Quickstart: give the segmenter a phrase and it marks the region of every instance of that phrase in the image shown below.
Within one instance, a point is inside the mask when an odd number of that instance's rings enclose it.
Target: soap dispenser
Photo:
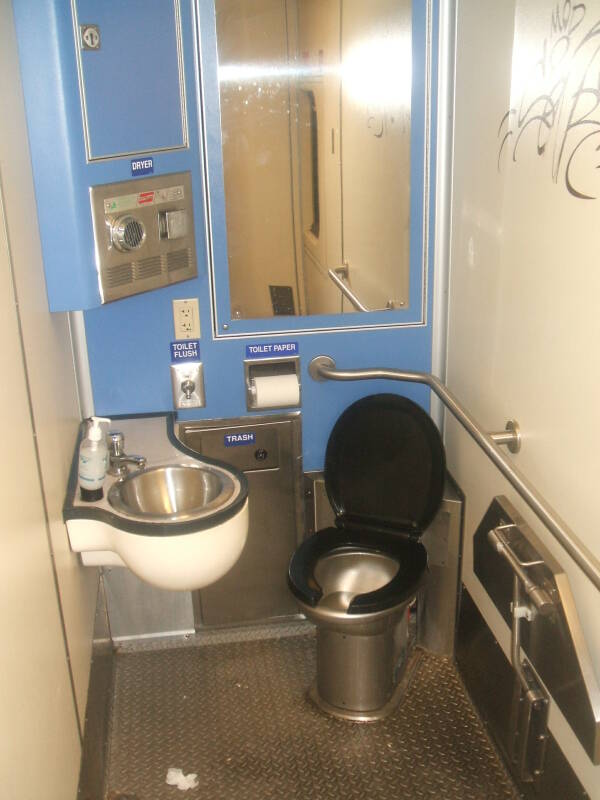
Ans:
[[[101,427],[101,422],[110,425],[110,419],[91,416],[86,435],[80,444],[78,473],[81,499],[87,502],[93,502],[103,498],[103,486],[108,464],[108,452],[106,438]]]

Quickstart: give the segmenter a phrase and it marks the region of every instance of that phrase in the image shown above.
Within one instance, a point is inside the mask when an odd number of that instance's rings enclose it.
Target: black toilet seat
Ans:
[[[362,398],[351,405],[340,415],[331,432],[326,449],[324,469],[325,488],[336,518],[336,526],[319,531],[301,544],[291,559],[288,575],[289,585],[295,596],[306,605],[316,607],[323,594],[313,574],[320,558],[341,548],[356,548],[389,556],[398,562],[399,568],[394,578],[378,590],[355,596],[345,612],[350,615],[368,614],[396,606],[412,599],[426,576],[427,552],[419,540],[441,506],[445,477],[445,455],[440,435],[430,416],[409,398],[393,394],[377,394]]]
[[[288,575],[288,582],[292,592],[302,602],[315,608],[322,596],[322,591],[314,577],[314,569],[319,559],[341,548],[352,548],[377,552],[395,559],[399,565],[398,571],[392,580],[376,591],[355,596],[347,609],[348,615],[373,613],[387,609],[412,599],[424,581],[427,569],[427,553],[423,545],[416,539],[365,529],[326,528],[306,539],[296,551],[290,563]]]
[[[386,530],[403,538],[410,536],[419,539],[437,513],[442,500],[445,478],[445,455],[440,435],[433,421],[421,407],[406,397],[392,394],[378,394],[364,397],[347,408],[336,421],[329,438],[325,454],[324,477],[327,494],[337,519],[336,526]]]

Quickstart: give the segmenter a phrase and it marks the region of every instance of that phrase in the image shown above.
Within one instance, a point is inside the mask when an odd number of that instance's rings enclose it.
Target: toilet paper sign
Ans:
[[[171,363],[180,363],[200,360],[200,341],[196,339],[192,339],[188,340],[178,340],[170,343],[171,355]]]
[[[270,358],[290,356],[297,356],[299,353],[299,344],[295,341],[286,341],[288,342],[266,343],[246,344],[246,359]]]

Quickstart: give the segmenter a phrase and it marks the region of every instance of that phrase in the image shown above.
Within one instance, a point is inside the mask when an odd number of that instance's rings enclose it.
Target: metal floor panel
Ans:
[[[376,724],[355,724],[323,716],[304,697],[315,675],[315,637],[309,634],[254,640],[249,639],[160,650],[124,650],[117,654],[105,789],[107,798],[218,800],[327,800],[425,798],[488,800],[519,797],[468,698],[451,661],[424,653],[401,705],[392,716]],[[198,774],[199,786],[184,793],[164,783],[169,766]]]

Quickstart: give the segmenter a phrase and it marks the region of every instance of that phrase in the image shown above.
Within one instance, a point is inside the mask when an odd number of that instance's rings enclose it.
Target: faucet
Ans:
[[[146,458],[142,456],[132,455],[127,455],[124,451],[124,437],[123,433],[115,431],[108,434],[109,457],[109,467],[107,471],[111,476],[124,477],[128,472],[128,464],[135,464],[139,469],[143,469],[146,463]]]

